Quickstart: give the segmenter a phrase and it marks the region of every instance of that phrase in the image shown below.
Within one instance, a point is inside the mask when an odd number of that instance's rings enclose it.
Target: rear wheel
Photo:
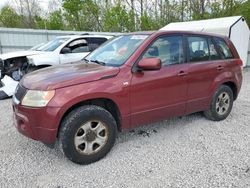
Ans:
[[[208,119],[216,121],[224,120],[230,113],[232,109],[233,103],[233,94],[232,90],[229,86],[223,85],[221,85],[217,90],[214,95],[212,101],[211,105],[209,110],[204,112],[204,114]]]
[[[59,143],[62,150],[65,155],[72,161],[79,164],[88,164],[99,160],[105,156],[110,150],[114,144],[117,132],[117,126],[115,120],[111,114],[106,110],[100,107],[92,105],[83,106],[76,109],[69,113],[62,123],[59,135]]]

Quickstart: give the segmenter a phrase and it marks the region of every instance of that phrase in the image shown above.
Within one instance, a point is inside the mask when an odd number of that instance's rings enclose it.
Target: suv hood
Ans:
[[[28,51],[21,51],[13,52],[5,53],[0,55],[0,59],[5,60],[18,57],[22,57],[32,55],[44,53],[45,52],[39,51],[30,51],[26,50]]]
[[[54,66],[36,71],[33,72],[24,76],[22,80],[20,81],[21,85],[22,85],[28,89],[35,90],[52,90],[65,87],[84,83],[98,80],[117,75],[120,69],[117,67],[102,66],[97,64],[89,64],[81,62],[76,63],[68,64],[58,66]]]

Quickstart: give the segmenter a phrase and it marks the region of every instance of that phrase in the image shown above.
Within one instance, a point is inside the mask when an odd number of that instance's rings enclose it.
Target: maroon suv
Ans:
[[[113,145],[118,131],[176,116],[181,116],[192,113],[202,111],[208,119],[217,121],[225,119],[229,114],[240,90],[242,81],[242,63],[236,50],[231,41],[225,37],[203,33],[158,31],[158,32],[133,33],[119,36],[108,42],[93,52],[80,62],[48,68],[29,74],[22,79],[13,98],[13,107],[18,131],[26,136],[47,144],[54,144],[58,139],[59,145],[66,156],[74,162],[81,164],[87,164],[101,159],[109,152]]]

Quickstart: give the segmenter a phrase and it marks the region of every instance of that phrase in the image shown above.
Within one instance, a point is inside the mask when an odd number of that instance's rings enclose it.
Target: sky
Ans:
[[[0,7],[4,6],[9,0],[0,0]]]
[[[45,8],[46,9],[47,9],[47,5],[49,0],[40,0],[38,1],[42,4],[40,5]],[[11,1],[12,0],[0,0],[0,9],[2,7],[7,3]]]

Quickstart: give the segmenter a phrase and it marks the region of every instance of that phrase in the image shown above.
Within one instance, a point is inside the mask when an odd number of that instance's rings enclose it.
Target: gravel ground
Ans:
[[[250,70],[246,69],[244,75],[244,83],[239,98],[234,104],[233,110],[230,115],[226,120],[219,122],[214,122],[207,120],[199,113],[160,122],[119,134],[116,144],[110,153],[102,160],[93,164],[85,166],[76,165],[68,160],[56,149],[52,149],[48,148],[41,143],[31,140],[19,134],[15,129],[13,125],[11,104],[11,100],[0,101],[0,112],[1,116],[0,123],[0,187],[53,187],[57,188],[72,187],[168,187],[250,187],[250,100],[249,96],[250,92]]]

